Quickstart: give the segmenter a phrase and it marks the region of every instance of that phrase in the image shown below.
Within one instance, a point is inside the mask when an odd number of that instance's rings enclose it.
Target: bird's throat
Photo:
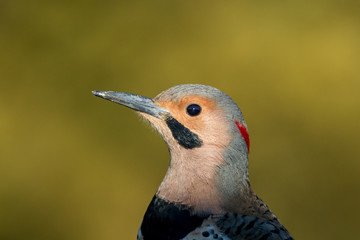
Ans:
[[[211,154],[209,149],[204,146],[200,147],[195,150],[179,151],[171,151],[171,157],[172,159],[168,170],[158,190],[157,194],[160,198],[165,199],[171,202],[190,206],[197,212],[215,213],[222,212],[221,205],[221,198],[217,188],[215,187],[217,183],[216,170],[216,166],[220,165],[223,161],[220,154]],[[205,156],[208,160],[205,165],[203,160]]]

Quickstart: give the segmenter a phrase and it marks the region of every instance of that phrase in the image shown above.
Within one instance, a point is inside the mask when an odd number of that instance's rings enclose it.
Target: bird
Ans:
[[[137,240],[208,240],[212,239],[223,240],[289,240],[293,239],[286,229],[263,201],[255,194],[250,185],[248,167],[248,160],[250,145],[248,129],[241,110],[231,97],[216,88],[210,86],[197,84],[185,84],[172,87],[160,93],[154,99],[134,94],[110,91],[92,91],[95,96],[114,102],[133,109],[149,122],[151,126],[159,132],[167,145],[170,155],[169,167],[158,189],[154,195],[143,217],[137,236]]]

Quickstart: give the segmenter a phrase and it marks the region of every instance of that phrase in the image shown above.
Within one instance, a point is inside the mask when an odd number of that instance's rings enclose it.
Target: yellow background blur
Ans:
[[[0,240],[65,240],[80,239],[89,240],[134,239],[146,208],[166,171],[169,157],[166,146],[158,135],[128,109],[92,96],[91,90],[109,90],[129,92],[151,97],[174,85],[185,83],[200,83],[214,86],[229,94],[243,110],[249,129],[251,142],[250,165],[251,182],[255,191],[271,208],[296,239],[346,239],[358,237],[360,189],[359,135],[360,107],[360,8],[359,1],[199,1],[33,1],[1,0],[0,6]]]

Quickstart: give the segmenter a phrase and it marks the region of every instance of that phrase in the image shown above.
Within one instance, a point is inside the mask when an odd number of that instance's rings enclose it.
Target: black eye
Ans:
[[[201,112],[201,107],[199,105],[195,104],[189,104],[191,105],[187,106],[186,111],[188,115],[192,116],[196,116],[200,114]]]

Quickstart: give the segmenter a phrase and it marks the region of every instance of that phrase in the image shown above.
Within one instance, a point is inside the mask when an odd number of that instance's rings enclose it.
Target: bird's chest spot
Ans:
[[[222,233],[215,224],[211,222],[211,219],[209,219],[204,221],[202,225],[190,233],[184,238],[181,240],[232,240]]]

